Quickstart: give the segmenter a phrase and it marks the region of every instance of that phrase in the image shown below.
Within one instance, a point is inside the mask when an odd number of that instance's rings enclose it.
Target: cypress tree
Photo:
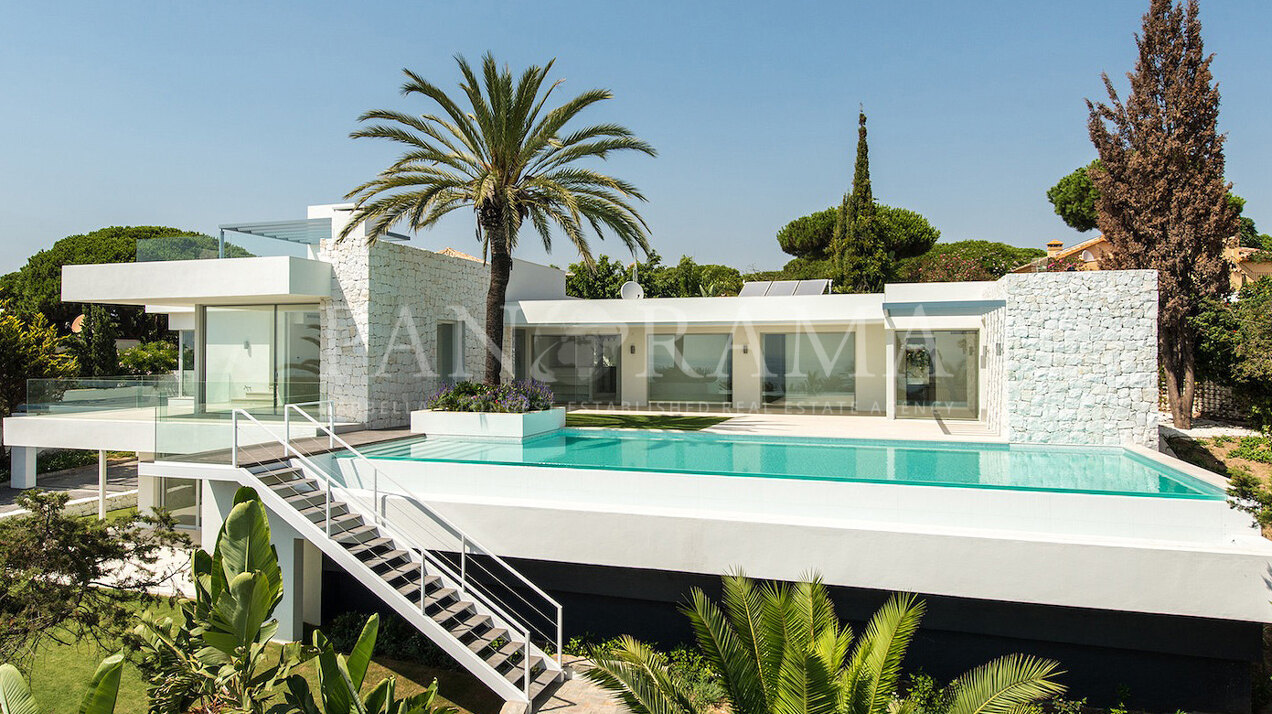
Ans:
[[[1223,135],[1216,130],[1220,96],[1209,69],[1213,56],[1204,53],[1196,0],[1177,6],[1174,0],[1153,0],[1143,20],[1142,36],[1137,34],[1138,60],[1129,76],[1131,93],[1123,104],[1107,75],[1102,75],[1110,104],[1088,102],[1090,136],[1099,154],[1100,168],[1088,172],[1099,193],[1096,202],[1097,225],[1113,248],[1101,265],[1113,269],[1154,269],[1159,275],[1158,346],[1174,425],[1190,428],[1194,394],[1196,329],[1192,320],[1204,300],[1223,298],[1230,290],[1223,248],[1239,231],[1236,211],[1227,197],[1230,186],[1224,179]]]
[[[888,277],[889,257],[880,233],[870,179],[866,116],[862,109],[859,113],[857,152],[851,193],[845,196],[836,221],[836,253],[841,279],[838,288],[841,292],[880,292]]]
[[[83,328],[83,338],[84,342],[83,353],[80,359],[83,376],[90,377],[116,376],[119,371],[118,354],[116,343],[116,329],[110,314],[103,305],[91,304],[87,306]]]

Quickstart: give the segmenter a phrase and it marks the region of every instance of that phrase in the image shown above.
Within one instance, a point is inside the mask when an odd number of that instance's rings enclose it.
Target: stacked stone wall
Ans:
[[[1006,301],[1004,331],[1006,392],[1004,406],[1004,432],[1012,442],[1092,444],[1136,444],[1157,446],[1157,279],[1154,271],[1077,271],[1006,275],[1000,282]]]

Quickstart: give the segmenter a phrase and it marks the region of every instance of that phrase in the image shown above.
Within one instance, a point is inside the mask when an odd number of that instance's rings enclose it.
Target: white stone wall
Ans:
[[[340,419],[364,423],[375,428],[407,425],[410,411],[422,408],[423,400],[443,382],[436,370],[437,323],[445,321],[462,324],[463,370],[468,379],[483,378],[486,348],[484,339],[485,301],[490,272],[486,264],[384,241],[369,245],[357,239],[337,243],[324,240],[319,257],[333,265],[332,299],[322,305],[322,382],[326,396],[334,401]],[[505,340],[506,365],[511,365],[512,344],[507,330]]]
[[[364,423],[369,420],[368,385],[369,306],[370,300],[370,248],[360,240],[333,241],[327,240],[320,244],[319,259],[332,265],[332,280],[331,299],[321,303],[321,382],[324,395],[333,401],[335,412],[340,420]]]
[[[1053,273],[1009,274],[1000,281],[1007,304],[1004,317],[1006,393],[1003,414],[1003,431],[1012,442],[1095,444],[1139,444],[1155,448],[1157,443],[1157,279],[1155,271],[1078,271]]]
[[[489,268],[480,262],[452,257],[393,243],[377,243],[371,251],[370,368],[369,392],[370,416],[368,423],[374,427],[405,425],[409,422],[409,411],[421,408],[426,397],[438,388],[442,379],[436,372],[436,347],[438,322],[459,322],[462,326],[464,376],[480,380],[484,375],[485,347],[484,343],[485,299],[489,281]]]

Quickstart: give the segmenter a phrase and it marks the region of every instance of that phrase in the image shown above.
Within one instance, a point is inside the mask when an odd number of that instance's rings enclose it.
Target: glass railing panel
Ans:
[[[226,238],[223,249],[218,238],[205,235],[194,235],[172,236],[138,240],[135,254],[136,262],[176,261],[271,256],[282,256],[309,257],[312,247],[304,244],[278,240],[251,235],[235,234]]]
[[[223,464],[231,464],[233,447],[273,447],[280,437],[303,438],[317,436],[319,429],[294,414],[285,416],[285,391],[267,382],[198,382],[194,395],[188,398],[169,399],[154,409],[155,459]],[[317,397],[303,409],[325,423],[330,419],[321,390],[315,381],[311,389],[299,390],[307,396]],[[240,417],[236,426],[233,415],[236,410],[248,413],[260,423]]]
[[[180,393],[181,389],[180,380],[174,373],[161,375],[85,378],[31,379],[27,381],[27,399],[23,409],[23,414],[62,416],[85,414],[123,418],[146,418],[146,413],[132,413],[148,411]]]

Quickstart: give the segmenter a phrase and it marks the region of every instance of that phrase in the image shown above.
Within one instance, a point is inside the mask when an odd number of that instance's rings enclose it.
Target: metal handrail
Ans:
[[[530,628],[489,600],[490,596],[472,587],[463,574],[456,574],[453,568],[423,548],[412,544],[410,539],[393,527],[381,522],[388,519],[379,513],[378,498],[377,494],[373,507],[378,527],[382,529],[410,552],[419,553],[421,568],[421,578],[425,574],[424,565],[427,561],[459,584],[461,593],[473,596],[501,619],[523,639],[523,663],[524,667],[523,688],[526,699],[530,702]],[[325,529],[327,538],[331,539],[331,495],[333,487],[348,494],[352,502],[358,498],[350,489],[335,483],[333,476],[318,466],[306,455],[243,409],[234,409],[231,414],[232,434],[231,466],[238,469],[238,418],[240,414],[249,420],[283,446],[285,455],[290,452],[316,475],[321,476],[325,483]],[[425,591],[423,579],[421,579],[419,606],[422,614],[425,607]],[[556,654],[558,665],[562,662],[559,641]],[[558,618],[558,634],[561,629]],[[370,466],[378,471],[374,465],[368,462]]]
[[[424,510],[430,517],[451,530],[453,535],[461,538],[469,547],[473,547],[496,562],[542,598],[557,611],[555,624],[558,630],[555,643],[558,660],[561,656],[562,638],[562,605],[505,561],[496,553],[471,537],[455,524],[421,500],[411,495],[410,490],[376,465],[367,457],[332,430],[328,430],[330,440],[340,444],[343,448],[375,472],[376,478],[374,484],[377,502],[379,497],[379,485],[378,478],[382,474],[388,482],[397,487],[403,497],[408,498]],[[291,407],[296,406],[297,413],[321,429],[328,429],[297,405],[288,405],[284,407],[286,415]],[[461,566],[467,554],[467,549],[461,549]],[[547,613],[538,612],[543,615],[550,617]]]

